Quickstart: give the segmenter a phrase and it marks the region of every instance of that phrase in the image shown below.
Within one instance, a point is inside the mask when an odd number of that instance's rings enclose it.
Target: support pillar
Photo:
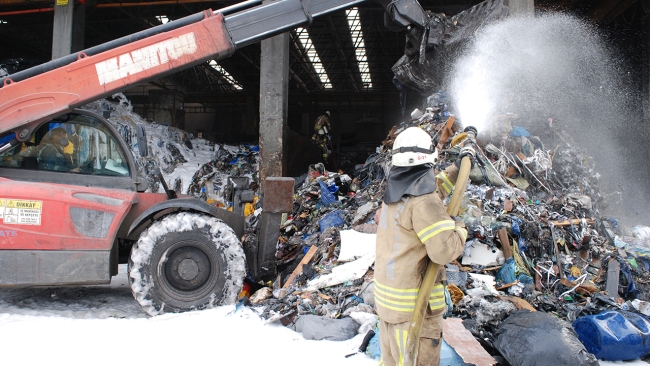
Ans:
[[[534,0],[504,0],[504,5],[508,6],[508,15],[523,16],[534,16]]]
[[[289,71],[289,34],[285,33],[262,41],[261,46],[260,77],[260,121],[259,136],[260,154],[260,183],[263,187],[265,177],[283,177],[287,169],[284,143],[286,139],[287,130]]]
[[[72,53],[73,14],[74,12],[74,0],[56,0],[54,11],[53,37],[52,48],[52,59],[56,59],[68,55]]]
[[[84,45],[85,35],[85,21],[86,9],[87,5],[93,5],[95,1],[91,0],[93,4],[89,4],[89,2],[77,4],[74,8],[73,15],[72,33],[71,46],[71,51],[72,53],[80,51],[85,49]]]

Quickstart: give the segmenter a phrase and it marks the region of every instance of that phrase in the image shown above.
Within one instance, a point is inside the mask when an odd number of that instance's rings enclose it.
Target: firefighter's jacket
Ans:
[[[444,170],[440,172],[436,175],[436,189],[438,193],[441,200],[444,200],[453,190],[459,173],[459,169],[454,165],[452,164]]]
[[[324,125],[325,127],[326,125],[328,129],[331,129],[331,125],[329,117],[325,114],[318,117],[314,123],[314,131],[317,135],[319,131]]]
[[[376,239],[375,286],[375,298],[377,313],[383,321],[390,323],[399,323],[409,321],[413,313],[420,286],[429,260],[444,266],[462,253],[467,235],[466,229],[451,219],[436,192],[417,196],[404,196],[400,201],[390,204],[383,203]],[[441,272],[429,299],[429,307],[434,314],[441,314],[446,305]]]

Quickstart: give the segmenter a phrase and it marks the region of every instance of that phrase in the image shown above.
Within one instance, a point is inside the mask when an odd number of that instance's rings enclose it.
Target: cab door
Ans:
[[[21,181],[46,182],[68,184],[90,187],[99,187],[143,191],[146,186],[137,176],[137,167],[130,151],[115,129],[103,118],[93,113],[85,111],[75,111],[42,124],[34,133],[29,140],[0,154],[0,176]],[[0,141],[9,139],[14,136],[12,132],[0,137]]]

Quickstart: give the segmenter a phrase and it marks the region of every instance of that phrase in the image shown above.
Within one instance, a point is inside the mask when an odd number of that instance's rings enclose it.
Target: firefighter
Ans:
[[[407,333],[424,273],[430,260],[443,266],[457,257],[462,253],[467,234],[463,222],[450,217],[436,191],[436,179],[433,168],[437,154],[429,133],[417,127],[410,127],[398,135],[393,146],[391,168],[381,210],[376,242],[375,287],[375,302],[380,321],[382,359],[380,365],[393,366],[403,364]],[[442,282],[446,277],[442,268],[430,297],[419,340],[417,365],[439,365],[442,336],[442,317],[446,309],[444,288]]]
[[[311,139],[320,147],[322,152],[323,162],[326,162],[328,159],[330,151],[328,147],[328,144],[330,140],[329,132],[331,128],[330,117],[330,111],[326,111],[325,113],[317,118],[314,123],[314,134]]]

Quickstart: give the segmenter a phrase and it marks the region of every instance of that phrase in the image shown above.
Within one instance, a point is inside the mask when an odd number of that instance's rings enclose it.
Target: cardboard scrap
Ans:
[[[575,290],[575,292],[581,295],[589,295],[593,293],[599,292],[599,289],[593,285],[583,283],[583,284],[579,285]],[[560,280],[560,283],[566,287],[570,288],[574,288],[577,284],[575,282],[565,278]]]
[[[497,364],[497,361],[487,352],[467,329],[462,325],[462,319],[456,318],[447,318],[443,320],[443,338],[447,344],[455,350],[465,363],[480,366],[492,366]]]
[[[499,299],[508,301],[512,303],[519,310],[525,309],[528,310],[533,311],[537,311],[532,305],[525,300],[521,298],[517,297],[505,296],[499,296]]]
[[[303,265],[309,263],[309,262],[315,254],[318,249],[318,247],[314,245],[315,246],[311,246],[309,250],[298,265],[294,270],[282,288],[286,288],[291,285],[291,284],[296,276],[300,274],[302,271]]]
[[[567,226],[574,225],[580,225],[583,221],[579,219],[571,219],[573,220],[553,221],[552,220],[553,225],[557,227]],[[594,224],[595,220],[591,218],[589,218],[585,220],[587,224]]]

